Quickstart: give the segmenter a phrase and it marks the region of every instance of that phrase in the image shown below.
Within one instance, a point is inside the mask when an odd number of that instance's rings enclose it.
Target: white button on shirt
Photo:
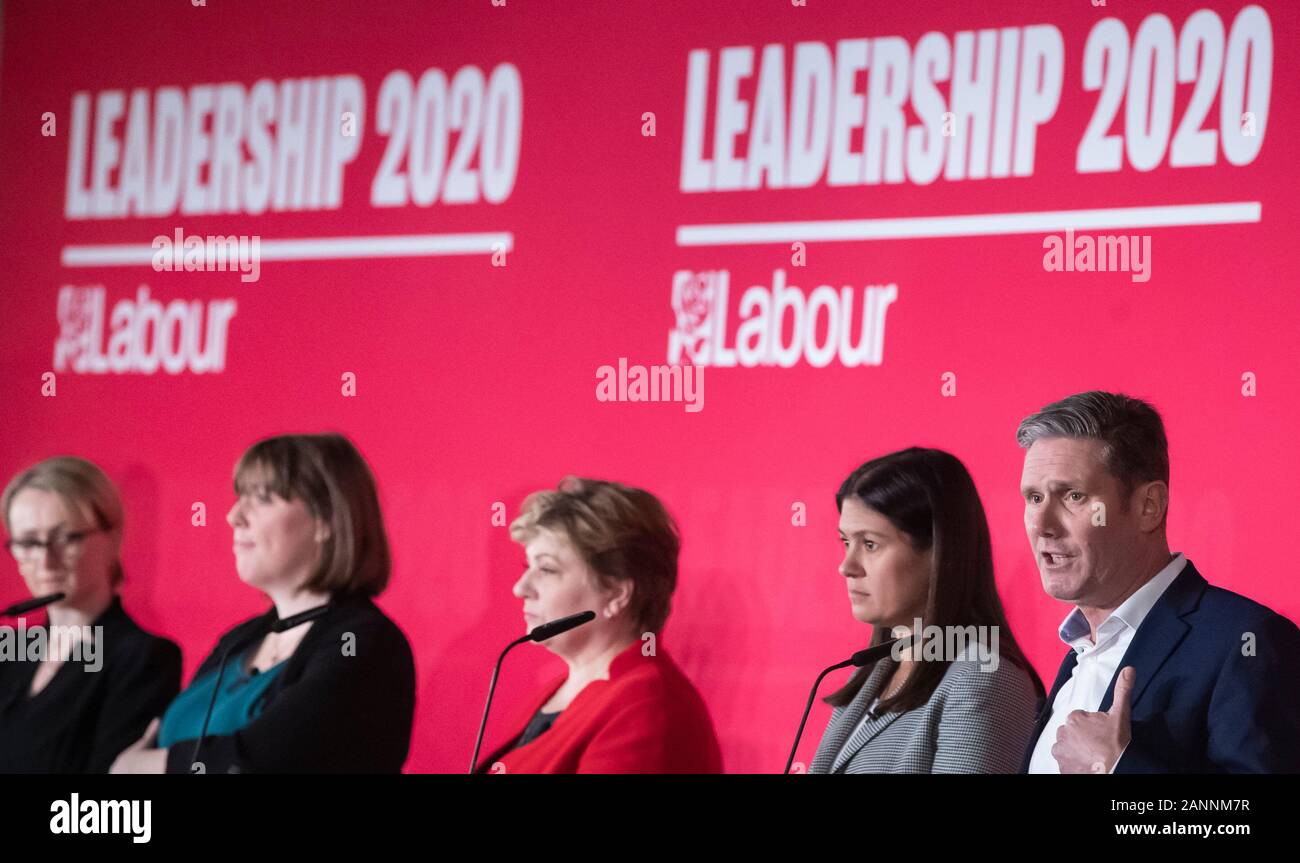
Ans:
[[[1138,628],[1156,602],[1183,569],[1187,559],[1179,552],[1166,566],[1111,613],[1098,629],[1096,643],[1092,643],[1090,624],[1077,606],[1059,627],[1059,637],[1078,654],[1070,679],[1063,684],[1053,701],[1052,714],[1037,741],[1028,769],[1028,773],[1060,773],[1059,765],[1051,752],[1060,729],[1074,710],[1097,711]]]

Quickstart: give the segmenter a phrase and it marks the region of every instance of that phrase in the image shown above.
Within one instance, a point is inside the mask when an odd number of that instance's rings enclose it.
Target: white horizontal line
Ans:
[[[261,262],[278,261],[492,254],[499,243],[506,253],[513,250],[513,234],[509,232],[430,234],[315,238],[307,239],[259,239],[259,258]],[[61,253],[61,264],[66,267],[151,265],[155,254],[152,243],[138,244],[102,244],[65,246]],[[194,236],[202,238],[209,235],[186,233],[185,237]],[[174,239],[174,234],[166,234],[169,241]],[[240,235],[225,234],[219,236],[236,237]]]
[[[1146,228],[1259,222],[1262,218],[1260,201],[1198,204],[942,216],[845,220],[823,220],[692,225],[678,226],[676,237],[677,246],[729,245],[823,241],[857,241],[972,236],[1134,228]]]

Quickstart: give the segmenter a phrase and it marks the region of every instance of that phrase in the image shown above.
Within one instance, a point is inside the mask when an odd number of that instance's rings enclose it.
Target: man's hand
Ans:
[[[1077,710],[1070,713],[1065,724],[1059,729],[1051,753],[1058,763],[1061,773],[1110,773],[1131,739],[1130,712],[1131,693],[1136,675],[1135,669],[1129,666],[1122,669],[1117,679],[1111,709],[1106,712],[1092,712]]]

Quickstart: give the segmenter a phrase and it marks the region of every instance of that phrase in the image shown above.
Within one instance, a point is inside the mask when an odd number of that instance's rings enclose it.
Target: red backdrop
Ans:
[[[226,523],[232,463],[254,439],[288,431],[341,430],[357,443],[376,471],[394,550],[395,576],[381,603],[409,634],[417,657],[419,705],[408,771],[464,770],[494,657],[523,625],[511,588],[524,556],[492,514],[572,472],[650,488],[678,518],[684,535],[680,585],[664,642],[705,695],[731,771],[779,771],[812,677],[866,642],[870,633],[852,619],[841,579],[833,491],[864,459],[915,443],[952,450],[972,471],[990,516],[999,586],[1014,632],[1049,683],[1063,649],[1054,632],[1068,608],[1044,596],[1022,527],[1016,422],[1046,401],[1102,387],[1149,398],[1166,417],[1172,458],[1170,538],[1212,580],[1300,619],[1300,596],[1275,544],[1291,530],[1286,484],[1300,472],[1293,331],[1300,312],[1295,195],[1298,16],[1293,3],[1198,2],[993,4],[600,2],[290,3],[108,3],[5,0],[0,96],[0,220],[4,252],[0,474],[65,451],[94,459],[121,485],[127,508],[125,601],[141,622],[183,644],[187,679],[222,630],[266,605],[234,575]],[[734,345],[746,287],[771,284],[778,268],[806,299],[821,284],[852,295],[856,339],[866,286],[894,286],[876,362],[723,366],[696,342],[695,360],[708,368],[705,408],[597,400],[598,366],[661,363],[679,318]],[[144,286],[160,305],[234,300],[221,368],[115,372],[92,355],[110,349],[113,310]],[[288,107],[281,81],[355,75],[308,101],[308,149],[273,168],[324,179],[295,209],[292,182],[257,205],[267,175],[229,173],[256,160],[256,112]],[[258,235],[264,252],[257,282],[230,272],[157,272],[138,250],[180,229],[187,235]],[[1069,228],[1150,238],[1149,281],[1124,272],[1052,272],[1044,267],[1044,236]],[[316,259],[292,240],[327,239],[325,255],[346,253],[335,238],[475,234],[462,254],[378,255]],[[488,743],[531,688],[563,667],[540,647],[521,648],[506,667]],[[918,55],[960,65],[966,43],[999,47],[989,91],[923,82]],[[167,148],[152,142],[170,87],[197,131],[163,131],[196,178],[167,202]],[[418,175],[376,186],[400,115],[421,123]],[[766,171],[727,161],[817,141],[829,137],[827,166],[772,157]],[[802,114],[787,95],[800,74],[831,85],[828,105]],[[836,240],[824,221],[979,215],[972,223],[862,222]],[[1115,46],[1101,91],[1084,76],[1089,39]],[[793,227],[701,238],[689,226],[797,222]],[[931,130],[901,161],[889,118]],[[950,148],[991,139],[988,169],[963,165]],[[353,134],[319,135],[345,119],[349,92],[362,94]],[[702,58],[701,109],[687,107],[692,51]],[[420,109],[383,84],[396,69],[409,73]],[[809,761],[829,711],[818,705],[799,755]],[[1103,216],[1032,216],[1022,228],[996,215],[1099,210]],[[0,578],[0,601],[25,595],[13,567]],[[941,153],[945,172],[926,183],[923,152]],[[203,101],[225,83],[231,100],[205,116]],[[512,154],[512,92],[520,95],[518,153]],[[717,291],[722,270],[730,286],[724,326]],[[781,171],[812,173],[783,189]],[[191,524],[195,503],[206,505],[206,526]],[[767,44],[783,47],[760,77]],[[152,114],[132,116],[134,90]],[[819,56],[836,71],[817,79]]]

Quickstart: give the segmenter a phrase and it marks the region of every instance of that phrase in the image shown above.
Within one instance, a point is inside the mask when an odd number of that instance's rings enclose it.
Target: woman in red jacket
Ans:
[[[541,689],[513,728],[508,743],[480,763],[480,772],[513,773],[721,773],[720,751],[707,708],[692,684],[664,651],[659,638],[676,584],[679,538],[676,525],[659,500],[647,492],[616,483],[568,477],[554,490],[529,495],[511,529],[512,538],[526,547],[526,569],[514,587],[528,628],[586,610],[596,611],[596,620],[543,642],[568,665],[568,674]]]

